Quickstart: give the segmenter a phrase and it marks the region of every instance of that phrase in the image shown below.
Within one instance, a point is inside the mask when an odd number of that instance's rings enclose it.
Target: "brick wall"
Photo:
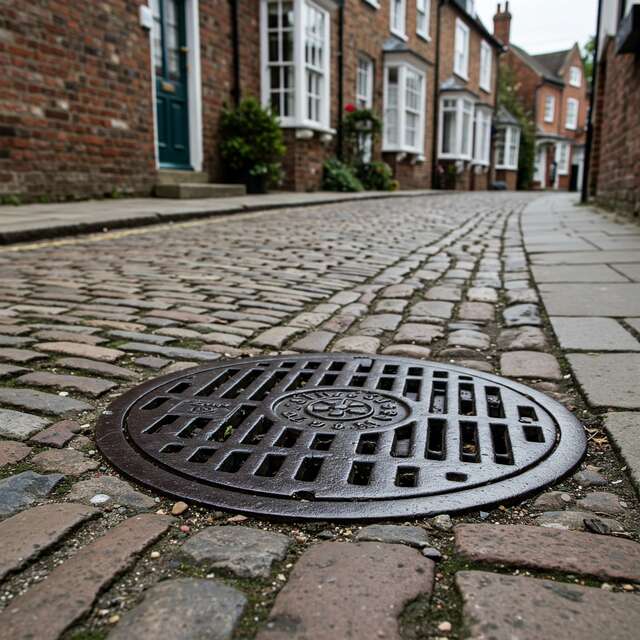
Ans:
[[[508,190],[517,190],[517,171],[500,169],[497,169],[495,173],[496,177],[496,181],[502,181],[506,183]]]

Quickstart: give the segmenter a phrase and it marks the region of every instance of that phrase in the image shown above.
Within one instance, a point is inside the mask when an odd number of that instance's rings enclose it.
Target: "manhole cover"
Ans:
[[[248,513],[303,519],[355,519],[407,517],[476,508],[521,496],[556,481],[579,462],[587,446],[582,426],[564,407],[535,390],[503,378],[453,366],[402,358],[326,354],[305,356],[255,358],[205,366],[159,378],[134,389],[113,403],[100,419],[97,429],[97,446],[117,468],[142,483],[172,495],[216,507]]]

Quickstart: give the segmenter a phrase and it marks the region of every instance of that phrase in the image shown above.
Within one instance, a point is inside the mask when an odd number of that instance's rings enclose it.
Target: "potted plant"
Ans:
[[[220,147],[221,156],[227,170],[234,181],[245,183],[248,193],[266,193],[270,184],[277,184],[281,177],[280,160],[286,151],[281,130],[277,118],[254,98],[248,98],[241,101],[237,107],[224,110],[221,117],[220,132],[222,141]]]

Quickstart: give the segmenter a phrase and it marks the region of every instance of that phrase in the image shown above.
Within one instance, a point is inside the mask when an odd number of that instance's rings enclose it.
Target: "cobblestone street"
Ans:
[[[578,206],[570,194],[476,192],[377,199],[251,213],[3,247],[0,253],[0,637],[15,640],[91,640],[228,638],[270,640],[469,638],[503,640],[636,638],[640,619],[640,429],[640,227],[602,211]],[[268,521],[173,500],[124,478],[99,454],[94,435],[96,420],[109,402],[147,379],[225,358],[315,352],[379,354],[417,358],[498,374],[536,388],[562,403],[584,424],[588,440],[587,456],[575,474],[525,500],[461,514],[370,524]]]

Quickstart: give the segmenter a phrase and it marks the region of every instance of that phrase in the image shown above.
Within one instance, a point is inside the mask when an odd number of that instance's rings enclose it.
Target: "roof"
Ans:
[[[454,6],[469,19],[470,19],[487,40],[488,40],[497,48],[501,51],[505,50],[503,43],[494,36],[492,32],[487,29],[478,16],[468,12],[466,6],[466,0],[450,0],[450,4]]]
[[[536,60],[544,67],[545,67],[551,72],[559,76],[561,69],[572,49],[565,50],[531,56]]]
[[[496,124],[501,124],[514,126],[521,127],[519,120],[503,105],[498,107],[496,118]]]
[[[559,69],[567,55],[568,51],[556,52],[533,56],[529,54],[523,49],[513,44],[508,45],[532,70],[547,80],[559,84],[564,84],[562,77],[558,75],[557,70],[549,67],[546,63],[546,59],[553,57],[555,64],[555,58],[561,54],[563,55],[563,60],[557,69]]]
[[[467,93],[475,97],[478,97],[476,93],[472,92],[468,87],[466,83],[464,83],[459,80],[454,76],[450,76],[440,84],[440,92],[462,92]]]

